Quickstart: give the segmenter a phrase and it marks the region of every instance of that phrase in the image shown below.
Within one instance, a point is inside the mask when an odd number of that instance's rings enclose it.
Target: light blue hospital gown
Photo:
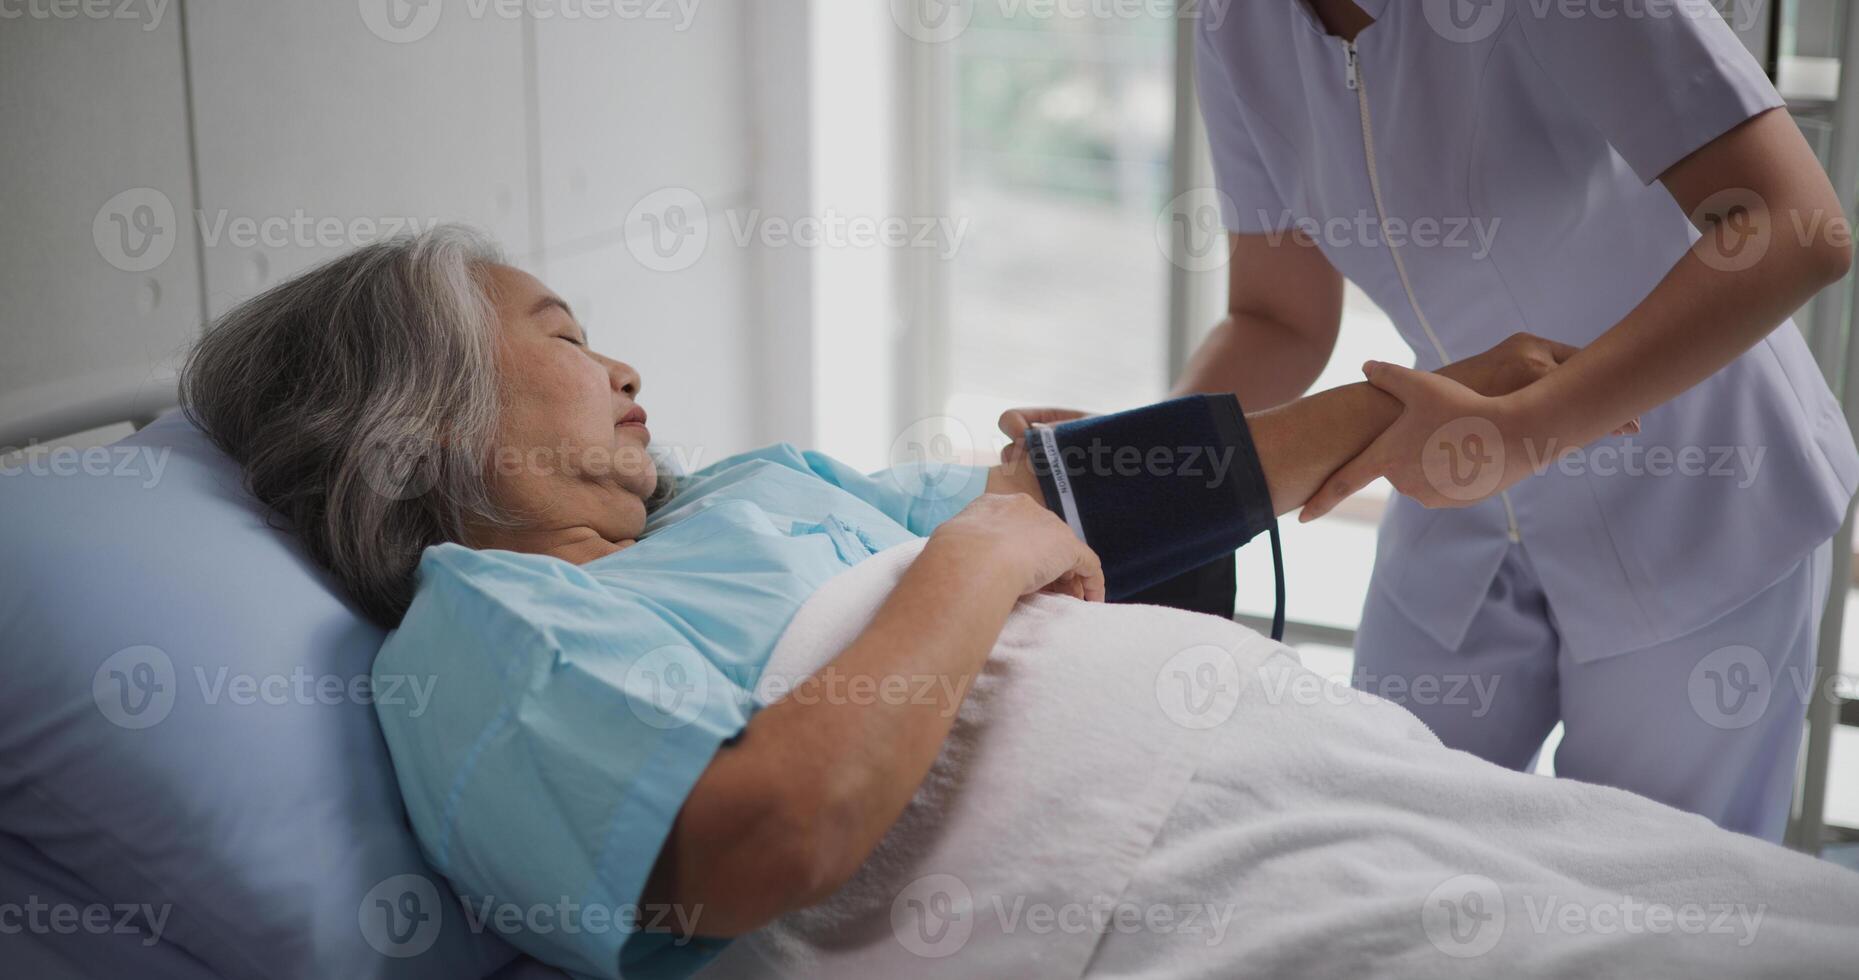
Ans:
[[[780,635],[804,602],[827,581],[878,551],[926,534],[983,492],[985,469],[907,465],[866,477],[823,455],[778,445],[718,462],[688,478],[679,495],[653,515],[637,545],[581,566],[551,557],[440,544],[422,555],[416,599],[375,660],[375,678],[432,678],[434,692],[424,712],[407,703],[376,706],[413,826],[429,859],[475,910],[514,908],[539,926],[504,933],[516,946],[554,965],[595,976],[680,977],[693,972],[724,946],[715,942],[676,943],[636,909],[649,873],[684,799],[719,747],[742,730],[756,706],[751,693]]]

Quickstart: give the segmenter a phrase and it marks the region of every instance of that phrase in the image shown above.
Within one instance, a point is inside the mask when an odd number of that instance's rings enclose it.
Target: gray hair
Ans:
[[[441,225],[426,232],[367,245],[268,290],[227,313],[193,348],[182,373],[182,401],[188,416],[243,468],[247,488],[281,519],[369,617],[387,627],[397,625],[412,599],[419,556],[431,544],[464,540],[468,527],[509,525],[514,518],[495,503],[485,476],[500,418],[495,356],[498,321],[487,291],[486,266],[504,261],[489,238],[462,226]]]

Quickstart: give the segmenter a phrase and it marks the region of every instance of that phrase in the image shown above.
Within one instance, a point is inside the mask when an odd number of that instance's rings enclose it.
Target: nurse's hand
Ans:
[[[977,574],[993,574],[1018,597],[1044,591],[1097,602],[1105,600],[1105,580],[1099,556],[1073,533],[1067,524],[1032,496],[1017,494],[984,494],[933,531],[924,553],[959,554],[962,566]]]
[[[1578,350],[1570,346],[1521,332],[1483,353],[1430,374],[1378,361],[1364,365],[1366,380],[1401,403],[1401,416],[1365,450],[1335,472],[1311,498],[1298,517],[1302,523],[1317,519],[1376,479],[1385,476],[1396,490],[1430,508],[1466,507],[1489,498],[1548,466],[1565,447],[1539,435],[1535,419],[1526,416],[1513,395],[1551,373]],[[1615,432],[1616,436],[1641,431],[1637,418]]]

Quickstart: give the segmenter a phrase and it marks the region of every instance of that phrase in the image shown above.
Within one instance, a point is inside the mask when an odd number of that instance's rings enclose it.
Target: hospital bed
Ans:
[[[173,371],[146,369],[89,378],[82,391],[50,386],[0,396],[0,446],[34,445],[28,453],[0,454],[0,625],[9,683],[0,687],[0,915],[25,916],[65,907],[96,918],[93,927],[23,929],[4,937],[7,961],[34,977],[475,976],[531,980],[564,975],[522,955],[482,925],[474,928],[410,834],[371,705],[362,697],[290,693],[293,678],[365,678],[383,634],[358,616],[240,485],[239,471],[177,410]],[[1143,596],[1151,602],[1218,613],[1232,610],[1233,562],[1212,565]],[[54,438],[93,432],[89,449],[55,449]],[[132,433],[104,448],[94,433],[127,430]]]
[[[355,693],[382,639],[241,487],[239,470],[176,408],[175,372],[151,367],[0,396],[0,445],[32,448],[0,456],[0,625],[8,683],[0,687],[0,915],[20,916],[25,928],[0,940],[8,963],[38,977],[401,976],[533,978],[562,975],[520,955],[488,929],[471,925],[410,834],[368,693]],[[1144,601],[1224,614],[1233,610],[1234,563],[1225,560],[1145,593]],[[62,915],[94,918],[66,931],[50,919]],[[87,431],[76,444],[52,441]]]

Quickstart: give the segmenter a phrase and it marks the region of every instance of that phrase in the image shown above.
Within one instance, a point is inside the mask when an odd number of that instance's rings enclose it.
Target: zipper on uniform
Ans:
[[[1397,273],[1413,313],[1443,366],[1453,362],[1421,307],[1400,250],[1386,239],[1385,231],[1388,222],[1376,158],[1370,103],[1360,65],[1358,48],[1353,40],[1343,40],[1346,62],[1346,86],[1357,95],[1369,182],[1377,211],[1380,228],[1384,230],[1383,240],[1396,267]],[[1520,532],[1514,508],[1507,490],[1500,494],[1506,514],[1508,538],[1514,543],[1521,541]]]

